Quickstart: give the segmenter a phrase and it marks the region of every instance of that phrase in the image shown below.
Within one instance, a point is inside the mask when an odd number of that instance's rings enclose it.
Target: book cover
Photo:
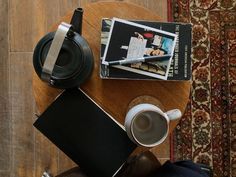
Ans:
[[[169,69],[174,51],[177,35],[169,32],[154,28],[148,26],[117,18],[113,18],[112,21],[106,47],[103,55],[102,64],[108,65],[115,61],[127,61],[132,62],[121,66],[127,66],[134,69],[130,72],[133,72],[155,78],[166,80],[169,72]],[[141,66],[142,62],[132,63],[135,59],[140,58],[150,58],[151,56],[159,59],[158,62],[156,58],[155,62],[147,62],[155,66],[157,66],[158,70],[149,70],[149,71],[142,69],[135,69]]]
[[[117,122],[108,114],[103,110],[89,97],[79,89],[65,90],[47,109],[35,122],[34,126],[76,163],[77,163],[84,172],[89,176],[97,176],[110,177],[115,175],[132,152],[137,146],[128,137],[124,129],[124,127]]]
[[[154,28],[177,34],[177,39],[175,48],[173,54],[173,58],[171,62],[168,74],[167,80],[191,80],[191,36],[192,26],[191,24],[177,23],[162,22],[142,21],[134,21],[134,22]],[[147,79],[158,79],[160,78],[155,78],[149,75],[141,73],[144,72],[163,74],[163,70],[165,69],[165,64],[161,62],[145,62],[134,65],[126,65],[108,66],[103,64],[101,60],[104,60],[104,53],[110,33],[112,23],[111,19],[102,19],[101,40],[101,54],[100,77],[106,79],[112,78],[113,79],[142,79],[146,80]]]

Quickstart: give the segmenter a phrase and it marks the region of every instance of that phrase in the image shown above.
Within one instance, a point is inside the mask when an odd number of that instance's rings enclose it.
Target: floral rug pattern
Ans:
[[[191,159],[196,162],[208,164],[213,168],[214,173],[214,177],[236,177],[236,0],[168,0],[172,8],[173,21],[185,22],[189,22],[193,24],[192,35],[192,86],[190,98],[184,115],[174,133],[172,140],[172,160]]]

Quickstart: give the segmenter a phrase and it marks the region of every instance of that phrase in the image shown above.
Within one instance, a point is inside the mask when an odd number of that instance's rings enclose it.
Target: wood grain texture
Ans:
[[[33,7],[35,8],[33,17],[33,25],[34,29],[32,32],[33,43],[33,47],[35,46],[39,39],[47,33],[51,27],[55,22],[56,21],[67,14],[68,12],[73,10],[79,6],[79,1],[77,0],[49,0],[51,1],[45,0],[35,0],[34,3]]]
[[[164,1],[160,2],[162,1],[152,0],[147,0],[147,5],[146,7],[151,11],[155,12],[160,16],[163,21],[167,21],[167,0],[165,0],[165,3],[162,2]]]
[[[127,2],[142,6],[143,7],[147,8],[151,11],[159,15],[163,21],[167,21],[167,0],[135,0],[113,0],[116,1]],[[83,7],[89,3],[93,2],[106,1],[112,1],[110,0],[80,0],[80,5]]]
[[[33,47],[33,40],[32,36],[33,26],[32,24],[33,20],[33,15],[32,15],[34,10],[33,5],[33,1],[29,0],[22,1],[18,0],[9,0],[10,4],[10,31],[10,42],[11,40],[10,46],[10,50],[13,51],[31,51]]]
[[[57,174],[59,174],[65,171],[67,171],[67,170],[77,166],[79,166],[73,162],[69,157],[64,154],[64,152],[60,151],[59,150],[59,154],[58,165],[59,163],[58,167],[58,171]]]
[[[31,61],[32,53],[23,53],[19,54],[15,53],[10,55],[10,60],[9,64],[10,68],[9,83],[10,104],[11,128],[11,137],[12,135],[11,143],[12,153],[11,160],[12,164],[11,174],[13,176],[34,176],[34,130],[32,124],[35,110],[35,106],[32,94],[32,66]]]
[[[10,48],[12,52],[23,52],[32,51],[36,43],[39,39],[41,37],[47,32],[49,27],[56,21],[61,17],[65,15],[69,10],[76,8],[79,4],[79,0],[49,0],[51,1],[43,0],[23,0],[25,1],[17,0],[10,0],[10,39],[11,41]]]
[[[0,171],[0,177],[9,177],[10,176],[10,172],[8,171],[9,172],[5,171]]]
[[[8,48],[9,43],[8,36],[9,36],[8,31],[8,1],[0,0],[0,33],[0,82],[1,80],[0,89],[0,173],[1,171],[0,176],[5,176],[3,175],[9,176],[10,171],[11,155],[11,137],[10,133],[11,129],[11,124],[9,110],[9,106],[8,97],[9,99],[8,90],[8,60],[9,46]]]
[[[45,136],[41,134],[42,133],[34,129],[35,133],[35,137],[34,142],[35,148],[34,152],[35,152],[34,158],[34,162],[35,166],[34,171],[35,177],[41,177],[43,172],[46,171],[48,171],[52,173],[52,174],[56,174],[60,171],[58,166],[59,160],[58,162],[59,155],[59,151],[57,147],[48,140]]]

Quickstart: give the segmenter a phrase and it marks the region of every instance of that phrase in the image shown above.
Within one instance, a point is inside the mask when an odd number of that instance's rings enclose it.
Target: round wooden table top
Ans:
[[[96,3],[91,3],[84,7],[83,23],[82,28],[82,35],[88,42],[93,52],[95,62],[94,63],[94,69],[90,78],[85,83],[81,85],[81,89],[118,121],[123,124],[127,110],[130,104],[135,98],[140,97],[140,102],[145,101],[145,98],[155,98],[160,101],[166,111],[167,110],[177,108],[184,112],[188,99],[190,91],[190,82],[186,81],[165,81],[123,80],[104,80],[99,77],[100,54],[100,50],[101,22],[102,18],[108,17],[109,18],[116,17],[126,19],[132,19],[156,21],[160,21],[161,19],[158,15],[145,8],[124,2],[98,2]],[[42,82],[34,72],[33,81],[33,89],[36,102],[39,112],[42,113],[53,101],[62,90],[55,89]],[[73,12],[72,12],[60,20],[69,23]],[[175,122],[171,122],[170,131],[174,128],[177,122],[176,120]],[[52,29],[56,30],[56,27]]]

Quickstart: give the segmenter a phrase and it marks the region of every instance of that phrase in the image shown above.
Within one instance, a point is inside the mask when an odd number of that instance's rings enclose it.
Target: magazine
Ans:
[[[117,18],[113,18],[112,20],[109,34],[102,61],[102,64],[106,65],[109,67],[115,67],[117,68],[122,67],[122,69],[127,69],[128,71],[144,75],[155,78],[166,80],[168,76],[169,70],[171,63],[177,38],[176,34],[165,31],[140,24]],[[127,61],[125,65],[121,65],[109,66],[109,63],[116,61],[123,61]],[[136,62],[140,58],[144,60],[141,62]],[[148,63],[148,67],[144,65]]]
[[[139,21],[133,21],[136,23],[142,24],[154,28],[159,29],[173,33],[177,33],[177,38],[176,45],[174,50],[174,54],[169,71],[167,80],[191,80],[191,36],[192,26],[191,24],[181,23],[172,22],[172,23],[167,22]],[[159,79],[157,78],[151,77],[148,75],[139,74],[142,72],[137,72],[137,70],[149,72],[156,71],[156,70],[161,71],[161,69],[155,69],[162,67],[161,62],[159,62],[159,65],[153,65],[154,62],[144,62],[138,65],[125,65],[109,66],[101,63],[100,68],[100,77],[104,79],[144,79],[142,80],[151,79]],[[110,29],[112,24],[112,20],[107,18],[102,19],[101,44],[101,60],[102,62],[104,53],[107,43],[110,32]],[[134,70],[136,72],[130,72]]]

